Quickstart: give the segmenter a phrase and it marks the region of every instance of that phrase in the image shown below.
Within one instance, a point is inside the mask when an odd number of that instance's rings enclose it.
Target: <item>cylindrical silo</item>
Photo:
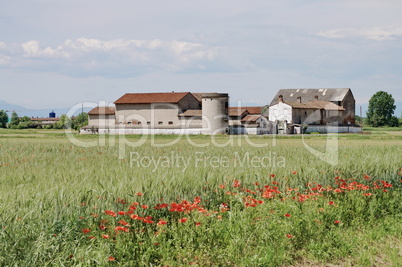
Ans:
[[[228,127],[228,105],[229,97],[227,93],[206,93],[202,95],[202,130],[203,134],[210,135],[223,134],[227,133]]]

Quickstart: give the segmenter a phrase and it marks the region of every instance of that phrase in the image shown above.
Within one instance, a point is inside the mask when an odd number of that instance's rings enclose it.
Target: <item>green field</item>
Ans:
[[[0,242],[0,266],[88,266],[93,265],[152,266],[323,266],[327,263],[343,266],[402,266],[402,135],[398,132],[374,132],[358,135],[348,134],[336,136],[317,135],[272,137],[258,137],[220,136],[212,139],[206,136],[177,137],[169,136],[72,136],[82,144],[98,143],[88,147],[74,145],[62,131],[18,131],[0,130]],[[323,153],[329,143],[337,163],[332,165],[313,155],[306,146]]]

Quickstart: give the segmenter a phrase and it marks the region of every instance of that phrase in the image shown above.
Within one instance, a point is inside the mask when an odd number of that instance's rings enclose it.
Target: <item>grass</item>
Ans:
[[[150,136],[140,147],[141,136],[124,137],[105,136],[105,145],[82,147],[74,145],[60,132],[50,133],[34,131],[23,136],[8,135],[0,137],[0,240],[3,245],[0,249],[0,265],[36,266],[51,265],[103,265],[144,266],[221,265],[258,266],[318,265],[329,263],[344,265],[370,266],[374,265],[401,266],[401,204],[402,140],[400,135],[383,134],[359,135],[339,135],[339,163],[333,166],[312,155],[305,147],[300,136],[282,137],[219,137],[191,136],[190,142],[186,139],[176,140],[176,136]],[[325,152],[327,135],[305,136],[304,142],[319,151]],[[342,193],[335,193],[333,189],[355,182],[366,185],[367,189],[342,189]],[[392,184],[392,188],[374,188],[374,182],[379,180]],[[84,142],[98,141],[98,136],[74,136]],[[153,224],[132,218],[133,213],[143,217],[152,216]],[[264,186],[279,187],[273,197],[269,197]],[[188,213],[172,209],[174,203],[193,210]],[[124,215],[112,216],[105,214],[104,210],[125,211]],[[128,232],[116,230],[116,226],[125,227],[121,219],[130,224]],[[154,209],[160,203],[169,204],[166,208]],[[119,148],[119,141],[125,140],[128,145]],[[159,220],[165,220],[167,224],[157,226]],[[315,190],[321,184],[325,189]],[[105,225],[104,231],[98,225]]]

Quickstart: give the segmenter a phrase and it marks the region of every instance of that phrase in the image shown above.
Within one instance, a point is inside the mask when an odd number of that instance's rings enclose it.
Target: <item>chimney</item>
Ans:
[[[301,103],[301,96],[300,96],[298,97],[297,98],[297,102]]]
[[[278,102],[283,102],[283,95],[279,95],[278,100]]]
[[[315,95],[314,98],[316,100],[318,100],[318,95]]]

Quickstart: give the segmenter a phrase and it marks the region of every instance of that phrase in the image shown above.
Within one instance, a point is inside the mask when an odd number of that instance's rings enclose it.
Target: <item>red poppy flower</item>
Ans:
[[[110,210],[105,210],[105,212],[104,210],[105,214],[110,215],[108,216],[116,217],[116,213],[114,211]]]
[[[129,229],[125,227],[120,226],[116,226],[115,229],[116,232],[121,231],[125,232],[129,232]]]
[[[106,260],[109,261],[115,261],[115,258],[111,256]]]
[[[287,213],[283,216],[287,217],[291,217],[291,215]]]
[[[289,238],[293,238],[293,236],[289,234],[285,235]]]
[[[110,236],[105,234],[101,236],[106,239],[110,238]]]
[[[82,232],[85,234],[90,232],[91,230],[87,228],[83,228],[85,229],[82,229]]]
[[[199,222],[195,223],[195,226],[200,226],[201,224],[202,223]]]
[[[167,221],[163,220],[161,220],[156,224],[159,226],[167,224]]]
[[[185,223],[188,219],[189,218],[185,218],[185,217],[179,220],[180,223]]]
[[[239,187],[240,185],[240,181],[236,180],[234,180],[233,185],[233,187]]]
[[[330,205],[334,205],[334,202],[333,201],[329,201],[328,204]]]
[[[120,220],[118,223],[125,226],[130,226],[129,223],[123,220]]]
[[[335,220],[334,222],[335,224],[339,224],[341,222],[339,220]]]

